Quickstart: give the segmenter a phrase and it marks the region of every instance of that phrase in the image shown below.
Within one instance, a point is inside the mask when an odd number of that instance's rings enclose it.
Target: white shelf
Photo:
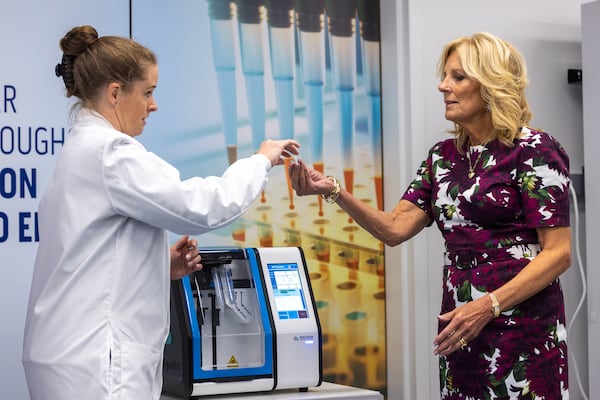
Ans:
[[[243,400],[295,400],[318,399],[346,399],[369,400],[384,400],[383,395],[379,392],[331,383],[323,382],[320,387],[309,388],[307,392],[301,392],[297,390],[280,390],[267,392],[227,395],[219,395],[203,396],[199,399],[226,400],[232,400],[236,399]],[[180,400],[181,398],[163,395],[160,400]]]

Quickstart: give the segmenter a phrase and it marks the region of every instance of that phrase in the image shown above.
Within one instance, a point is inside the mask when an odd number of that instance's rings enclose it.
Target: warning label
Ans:
[[[228,368],[238,368],[239,366],[239,364],[235,356],[233,355],[232,355],[229,360],[228,365],[227,363]]]

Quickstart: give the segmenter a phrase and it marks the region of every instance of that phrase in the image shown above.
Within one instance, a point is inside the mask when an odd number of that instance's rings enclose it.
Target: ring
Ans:
[[[467,346],[467,342],[466,341],[462,336],[459,341],[460,345],[460,348],[463,349]]]

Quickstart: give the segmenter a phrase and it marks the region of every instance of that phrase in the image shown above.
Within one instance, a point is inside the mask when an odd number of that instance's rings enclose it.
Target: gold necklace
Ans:
[[[471,153],[471,149],[469,147],[469,150],[466,155],[468,160],[469,166],[468,172],[467,175],[468,179],[472,179],[475,175],[475,171],[474,170],[478,163],[484,151],[484,149],[481,150],[478,155],[474,162],[475,163],[471,163],[471,156],[470,158]]]

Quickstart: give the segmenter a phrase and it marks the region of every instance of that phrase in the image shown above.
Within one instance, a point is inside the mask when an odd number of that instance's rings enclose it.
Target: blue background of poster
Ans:
[[[2,60],[0,64],[0,94],[4,97],[6,87],[10,87],[8,94],[12,101],[6,102],[0,97],[0,168],[3,172],[3,193],[0,199],[0,213],[6,215],[7,225],[1,224],[0,261],[3,270],[0,282],[0,314],[3,318],[0,333],[0,383],[3,399],[27,399],[28,395],[21,360],[23,329],[33,263],[37,246],[35,235],[35,215],[39,198],[42,194],[56,157],[61,148],[62,130],[66,130],[70,101],[65,97],[62,81],[55,76],[54,69],[62,55],[58,43],[61,37],[73,26],[86,23],[96,26],[100,34],[129,35],[129,2],[125,0],[109,0],[95,3],[67,0],[52,2],[37,0],[24,0],[16,2],[0,2],[0,29]],[[20,197],[20,185],[14,186],[11,171],[16,171],[16,177],[20,176],[22,168],[26,177],[31,177],[32,188],[24,190],[24,197]],[[20,222],[19,214],[27,217]]]

